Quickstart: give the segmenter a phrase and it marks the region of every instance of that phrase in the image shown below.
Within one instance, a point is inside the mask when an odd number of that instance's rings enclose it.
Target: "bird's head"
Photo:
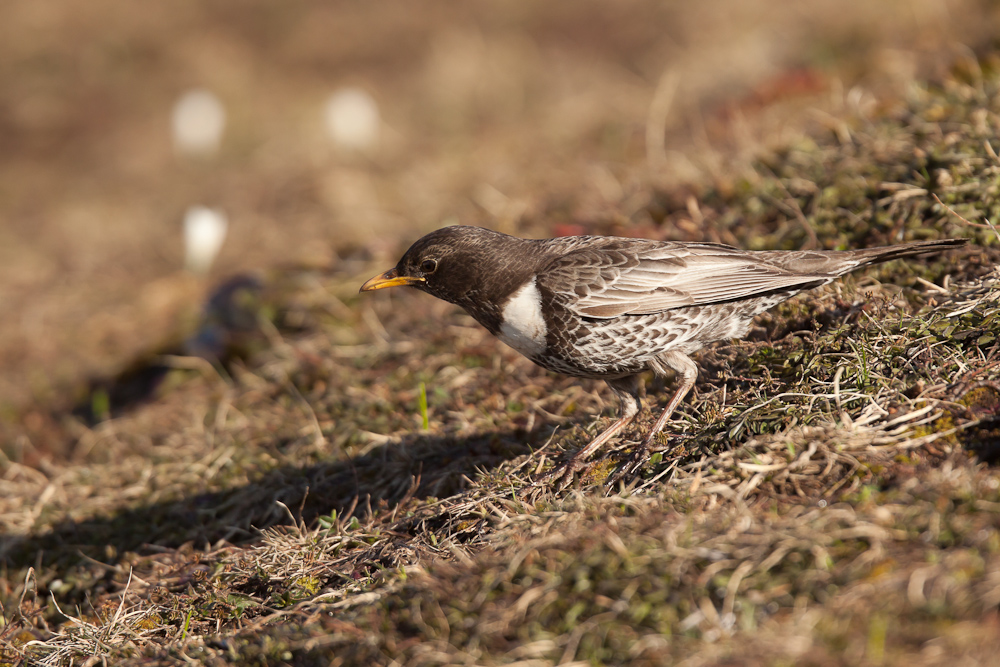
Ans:
[[[465,306],[465,296],[471,291],[481,291],[484,280],[488,280],[493,270],[493,257],[498,245],[521,240],[500,233],[477,227],[467,226],[451,226],[434,231],[417,240],[405,253],[395,267],[366,281],[361,288],[362,292],[398,286],[411,286],[447,301]]]

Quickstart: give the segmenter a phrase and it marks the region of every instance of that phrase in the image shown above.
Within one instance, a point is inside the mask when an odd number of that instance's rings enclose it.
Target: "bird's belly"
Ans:
[[[592,357],[586,360],[561,356],[548,355],[543,357],[536,357],[531,359],[538,365],[550,371],[574,377],[596,379],[613,379],[641,373],[648,368],[648,360],[601,359]]]
[[[540,317],[507,318],[497,336],[506,343],[548,370],[576,377],[611,379],[639,373],[656,364],[656,359],[670,351],[691,354],[716,341],[745,337],[748,332],[754,316],[791,296],[792,291],[770,295],[764,298],[683,308],[642,315],[628,315],[605,319],[581,317],[563,304],[557,303],[550,315],[549,327]],[[518,302],[522,305],[521,313],[535,313],[532,289],[526,289]]]
[[[604,320],[574,318],[559,328],[563,335],[548,338],[550,343],[544,359],[535,359],[536,363],[551,370],[573,376],[608,379],[640,373],[649,367],[650,360],[676,346],[681,332],[671,325],[670,320],[661,314],[654,315],[621,317]]]
[[[721,304],[701,307],[684,308],[645,315],[616,317],[604,320],[580,318],[565,322],[561,328],[565,334],[555,341],[551,341],[544,360],[535,359],[540,365],[554,371],[579,377],[612,378],[638,373],[650,368],[651,362],[667,352],[676,351],[690,355],[713,341],[744,337],[757,310],[749,305],[735,308]]]

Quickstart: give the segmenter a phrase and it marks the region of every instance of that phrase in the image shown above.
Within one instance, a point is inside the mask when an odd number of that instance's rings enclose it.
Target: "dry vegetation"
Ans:
[[[0,665],[744,664],[988,665],[1000,649],[1000,394],[1000,241],[986,221],[1000,221],[1000,58],[976,37],[991,15],[977,4],[921,3],[892,30],[867,32],[822,2],[798,18],[766,13],[799,61],[749,49],[771,38],[719,18],[632,2],[643,21],[513,3],[509,15],[486,19],[427,2],[424,12],[302,7],[283,18],[220,4],[152,18],[122,13],[117,19],[122,81],[150,75],[136,102],[110,83],[110,158],[74,183],[67,176],[95,160],[97,119],[11,113],[0,118],[0,132],[39,117],[63,132],[63,152],[28,131],[2,164],[3,176],[4,234],[27,248],[10,254],[5,292],[22,328],[0,334],[3,413],[0,422]],[[420,233],[450,217],[538,235],[570,230],[723,241],[750,248],[859,247],[919,238],[968,237],[968,249],[884,265],[787,302],[762,318],[748,340],[705,350],[698,384],[640,476],[612,489],[604,483],[653,419],[649,413],[569,491],[536,482],[608,420],[599,385],[549,375],[500,344],[462,313],[418,293],[357,295],[358,285]],[[391,133],[376,157],[338,156],[274,129],[286,122],[274,100],[247,102],[248,80],[289,100],[322,100],[323,78],[344,78],[353,53],[356,75],[384,94]],[[170,103],[177,78],[199,72],[237,101],[232,143],[213,164],[178,165],[166,146],[134,149],[150,123],[123,120]],[[195,197],[215,196],[244,226],[220,271],[264,269],[254,276],[205,284],[172,273],[178,252],[157,253],[165,224]],[[752,84],[731,96],[708,47],[670,45],[649,26],[678,21],[694,43],[711,33],[742,54]],[[107,4],[43,16],[19,8],[21,26],[47,25],[51,62],[59,63],[61,31],[87,29]],[[945,43],[950,29],[984,47],[978,54],[935,51],[938,68],[898,72],[905,45]],[[673,74],[690,70],[705,76],[683,81],[664,127],[648,112],[669,95]],[[222,333],[219,364],[190,356],[191,342]],[[97,186],[129,172],[132,186],[147,188],[172,169],[156,196]],[[194,25],[187,62],[166,42]],[[61,234],[81,220],[100,244]],[[6,49],[32,52],[7,23]],[[57,198],[29,200],[59,183],[72,183]],[[646,403],[661,405],[668,392],[654,381]],[[30,235],[32,215],[57,229]],[[671,154],[646,145],[663,131]],[[478,83],[483,72],[497,73],[497,90]],[[372,28],[367,42],[343,26]],[[153,249],[124,251],[130,238]],[[817,41],[810,20],[828,28]],[[52,65],[48,85],[66,75]],[[82,83],[68,97],[94,93]]]

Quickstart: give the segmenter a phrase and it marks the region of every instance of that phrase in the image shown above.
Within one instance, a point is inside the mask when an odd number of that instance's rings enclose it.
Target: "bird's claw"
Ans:
[[[556,490],[561,491],[565,489],[573,483],[577,473],[587,470],[588,463],[576,454],[564,462],[541,476],[539,483],[554,486]],[[625,462],[604,481],[605,486],[610,487],[617,486],[619,482],[628,480],[635,476],[649,460],[649,447],[646,443],[636,448]]]
[[[631,478],[635,476],[649,460],[649,449],[647,445],[643,444],[636,448],[625,462],[613,473],[608,478],[606,482],[606,486],[611,487],[615,487],[621,482]]]
[[[568,487],[573,481],[576,473],[586,469],[586,462],[581,460],[576,456],[572,456],[571,458],[547,472],[539,478],[539,483],[554,485],[557,490],[561,491]]]

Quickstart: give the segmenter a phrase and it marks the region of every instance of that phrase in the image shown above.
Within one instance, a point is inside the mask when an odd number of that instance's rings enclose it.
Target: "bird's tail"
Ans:
[[[946,239],[931,241],[920,241],[882,247],[849,251],[844,254],[851,254],[858,262],[854,267],[845,267],[844,273],[866,266],[885,262],[900,258],[942,251],[949,249],[966,245],[968,239]]]
[[[826,276],[830,279],[843,275],[863,267],[905,257],[941,251],[966,245],[967,239],[946,239],[933,241],[920,241],[882,247],[843,251],[771,251],[766,253],[770,261],[791,272],[812,276]]]

